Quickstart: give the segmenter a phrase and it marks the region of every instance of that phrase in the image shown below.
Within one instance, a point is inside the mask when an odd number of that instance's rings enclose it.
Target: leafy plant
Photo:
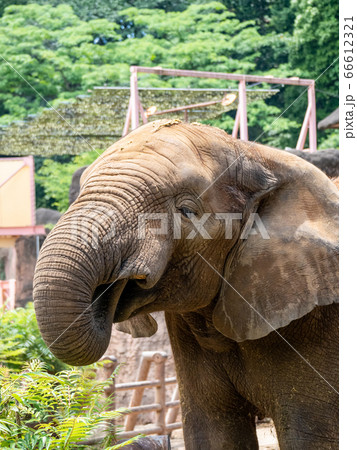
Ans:
[[[29,303],[23,308],[18,308],[8,311],[4,309],[0,309],[0,363],[8,368],[15,370],[19,370],[24,363],[34,358],[40,358],[46,365],[47,369],[53,373],[66,369],[68,366],[55,358],[45,344],[40,334],[36,319],[33,303]]]
[[[121,415],[124,410],[107,411],[109,399],[103,399],[104,389],[111,383],[116,372],[109,379],[100,382],[95,379],[95,371],[101,364],[97,364],[84,369],[74,368],[53,375],[46,372],[46,364],[37,360],[33,360],[26,364],[21,372],[16,373],[4,367],[0,367],[0,440],[1,448],[9,448],[26,450],[59,449],[78,449],[87,448],[80,444],[94,431],[100,427],[104,427],[108,430],[108,422]],[[102,446],[108,450],[115,450],[124,446],[128,441],[124,444],[109,446],[116,437],[114,430],[107,433]]]

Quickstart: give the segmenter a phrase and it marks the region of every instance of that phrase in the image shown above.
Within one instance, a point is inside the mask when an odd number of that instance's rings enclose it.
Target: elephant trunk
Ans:
[[[43,245],[36,267],[34,282],[34,303],[38,324],[45,343],[56,357],[71,365],[86,365],[97,361],[104,353],[108,347],[116,305],[127,280],[116,281],[120,270],[121,256],[113,245],[105,245],[105,230],[109,230],[103,223],[99,226],[96,222],[97,235],[94,243],[93,238],[93,220],[69,216],[65,215],[50,234]],[[80,221],[82,226],[77,228]]]

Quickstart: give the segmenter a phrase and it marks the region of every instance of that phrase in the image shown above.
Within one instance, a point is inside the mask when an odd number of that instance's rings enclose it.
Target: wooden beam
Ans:
[[[281,78],[270,76],[271,75],[263,76],[247,75],[223,73],[219,72],[196,71],[190,70],[166,69],[159,67],[130,66],[137,72],[144,73],[149,73],[166,76],[182,76],[186,77],[209,78],[230,80],[252,82],[265,82],[275,84],[283,84],[296,85],[309,86],[313,84],[315,80],[309,79],[301,79],[297,77],[287,78]]]
[[[311,105],[309,102],[308,105],[305,115],[302,127],[301,129],[296,147],[296,149],[301,150],[305,149],[304,148],[305,142],[306,140],[307,132],[309,125],[311,110]]]

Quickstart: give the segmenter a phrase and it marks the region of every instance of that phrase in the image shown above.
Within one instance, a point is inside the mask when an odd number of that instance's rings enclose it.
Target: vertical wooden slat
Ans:
[[[296,149],[301,150],[305,149],[304,148],[305,143],[307,134],[308,126],[309,128],[311,109],[311,104],[309,103],[306,111],[303,123],[298,140],[296,147]]]
[[[131,76],[130,80],[131,96],[131,128],[132,130],[136,129],[139,125],[139,100],[138,87],[137,72],[135,67],[131,67]]]
[[[308,89],[308,97],[309,105],[311,105],[311,110],[309,124],[309,146],[310,152],[315,152],[317,149],[317,143],[316,120],[316,109],[315,90],[315,86],[314,81]]]
[[[244,140],[248,140],[248,133],[247,112],[246,87],[246,84],[244,80],[239,81],[239,102],[241,106],[240,113],[240,139]]]
[[[161,405],[161,409],[156,412],[156,425],[161,428],[161,435],[166,433],[165,421],[166,411],[166,396],[165,373],[165,363],[168,355],[164,355],[157,353],[153,358],[156,365],[155,370],[156,379],[160,381],[160,385],[156,387],[155,392],[155,402]]]
[[[131,117],[132,106],[132,97],[130,96],[128,108],[125,122],[122,135],[123,137],[127,135],[129,133]]]
[[[179,407],[171,407],[167,413],[166,418],[166,424],[170,424],[175,422],[177,418],[179,411]],[[171,399],[171,402],[174,402],[175,400],[179,400],[179,389],[177,384],[176,386]]]
[[[235,119],[234,126],[232,132],[232,137],[237,138],[238,138],[238,133],[240,122],[241,110],[241,106],[239,101],[238,105]]]
[[[140,361],[138,374],[137,377],[137,381],[141,381],[146,380],[149,372],[150,366],[150,360],[147,359],[143,353]],[[139,406],[141,403],[144,391],[144,388],[140,389],[136,389],[133,394],[130,404],[128,408],[129,409],[132,407]],[[126,417],[125,424],[125,431],[132,431],[135,426],[138,414],[139,413],[133,414]]]

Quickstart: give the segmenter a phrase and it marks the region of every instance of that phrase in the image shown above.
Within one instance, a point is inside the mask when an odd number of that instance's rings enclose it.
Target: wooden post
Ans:
[[[160,381],[160,384],[156,387],[155,394],[155,402],[161,405],[161,409],[156,412],[156,425],[162,429],[161,434],[165,434],[166,432],[165,422],[166,410],[166,396],[165,373],[165,363],[168,355],[161,353],[156,353],[153,358],[155,365],[156,363],[155,371],[156,379]]]
[[[239,83],[239,98],[238,100],[240,104],[241,109],[240,110],[240,139],[244,140],[248,140],[248,134],[247,113],[246,87],[245,80],[241,80]]]
[[[124,126],[122,135],[123,137],[127,135],[129,131],[130,127],[131,116],[132,106],[132,98],[130,95],[129,102],[126,118]]]
[[[138,100],[140,115],[142,119],[143,124],[149,123],[148,122],[148,120],[142,105],[139,97],[138,96]]]
[[[311,104],[309,103],[306,111],[303,123],[298,140],[296,147],[296,149],[301,150],[305,149],[304,148],[305,143],[310,120],[311,108]]]
[[[11,279],[9,280],[0,280],[0,307],[5,306],[7,310],[13,310],[15,307],[16,284],[16,279]]]
[[[107,379],[111,377],[118,363],[116,357],[111,355],[109,356],[105,356],[101,359],[109,362],[104,363],[103,368],[104,375],[105,379]],[[108,398],[112,395],[112,400],[108,406],[108,410],[114,410],[115,408],[115,380],[113,379],[111,384],[105,389],[105,394],[106,398]]]
[[[110,355],[106,355],[101,359],[109,362],[103,363],[103,375],[106,380],[111,377],[114,371],[117,366],[118,362],[115,356]],[[104,392],[106,399],[112,398],[108,405],[107,411],[112,411],[116,409],[115,400],[115,379],[113,379],[110,385],[106,387]],[[110,424],[112,424],[108,426],[115,425],[115,419],[112,419],[107,422]]]
[[[143,353],[140,361],[138,374],[137,377],[137,381],[142,381],[147,379],[148,374],[150,366],[150,360],[145,357],[145,353]],[[141,389],[136,389],[133,394],[130,404],[128,408],[130,411],[130,408],[135,407],[141,404],[142,399],[145,387]],[[133,414],[126,417],[125,422],[125,431],[132,431],[135,426],[138,414],[139,413]]]
[[[139,102],[138,87],[137,72],[135,67],[130,67],[131,73],[130,83],[131,99],[131,128],[132,130],[136,129],[139,125]]]
[[[179,404],[177,407],[173,407],[168,410],[166,417],[166,424],[170,424],[175,422],[177,418],[179,410]],[[172,403],[179,400],[179,389],[177,384],[176,386],[171,399],[171,403]]]
[[[310,152],[315,152],[317,149],[317,145],[316,122],[316,107],[315,90],[315,86],[314,82],[313,82],[308,89],[308,101],[310,106],[311,104],[311,110],[309,124],[309,146]]]
[[[238,136],[238,132],[240,123],[241,110],[241,106],[239,100],[238,101],[238,105],[235,119],[234,126],[232,132],[232,137],[236,138],[237,140]]]

